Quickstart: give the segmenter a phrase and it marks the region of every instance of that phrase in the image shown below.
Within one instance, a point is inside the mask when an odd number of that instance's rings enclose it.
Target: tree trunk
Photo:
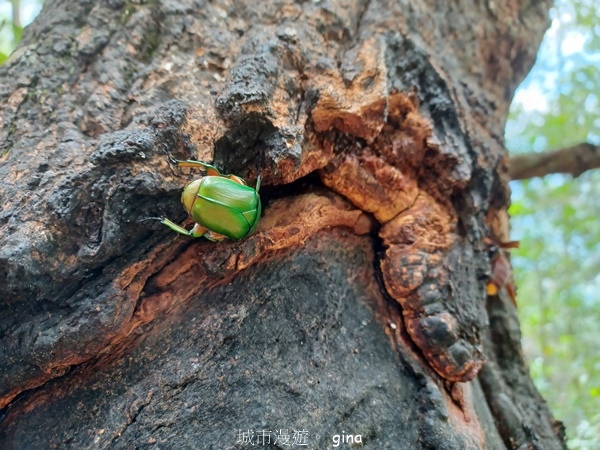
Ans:
[[[508,173],[502,135],[511,95],[532,64],[547,22],[549,2],[456,2],[364,0],[241,2],[81,1],[47,0],[38,19],[25,32],[22,44],[0,71],[3,126],[0,137],[3,212],[0,216],[1,374],[1,448],[246,448],[250,446],[322,448],[358,446],[375,449],[565,448],[563,431],[533,386],[522,354],[516,311],[500,282],[499,294],[486,296],[486,284],[495,278],[493,241],[507,240]],[[262,174],[263,217],[256,232],[243,241],[215,243],[178,236],[146,217],[163,215],[181,224],[186,215],[178,199],[183,185],[199,175],[170,165],[167,150],[174,158],[213,161],[217,168],[254,180]]]

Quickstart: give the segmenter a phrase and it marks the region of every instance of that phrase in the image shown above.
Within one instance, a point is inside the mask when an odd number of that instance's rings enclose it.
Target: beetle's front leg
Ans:
[[[193,237],[195,238],[204,236],[208,231],[208,229],[199,225],[200,224],[195,224],[193,228],[189,231],[166,218],[161,218],[160,222],[172,230],[180,234]]]
[[[195,160],[179,160],[171,158],[170,159],[171,162],[179,167],[193,168],[197,168],[202,169],[206,171],[207,175],[212,176],[222,176],[219,170],[210,164]]]
[[[216,168],[212,165],[200,161],[192,160],[178,160],[171,158],[170,159],[171,162],[179,167],[194,168],[199,168],[205,170],[208,176],[218,176],[222,177],[227,178],[241,185],[246,185],[246,181],[237,175],[223,174]],[[260,185],[260,177],[257,183],[257,192]]]

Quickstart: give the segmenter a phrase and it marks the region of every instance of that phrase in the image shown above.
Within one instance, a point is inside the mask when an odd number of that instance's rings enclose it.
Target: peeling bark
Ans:
[[[0,436],[4,448],[130,448],[145,445],[179,448],[236,448],[237,430],[306,429],[310,448],[326,448],[336,433],[361,434],[365,448],[564,448],[564,434],[531,384],[520,350],[515,310],[504,294],[485,298],[491,263],[484,239],[488,235],[507,241],[507,172],[502,135],[511,94],[530,67],[547,22],[548,2],[518,2],[504,5],[476,2],[329,1],[317,2],[108,2],[48,0],[39,18],[26,31],[22,45],[0,70],[2,104],[1,159],[0,272],[1,317]],[[255,234],[243,241],[217,244],[178,237],[143,218],[161,215],[183,222],[186,218],[178,199],[182,186],[196,175],[170,167],[165,151],[178,158],[211,161],[222,170],[252,179],[261,173],[264,215]]]

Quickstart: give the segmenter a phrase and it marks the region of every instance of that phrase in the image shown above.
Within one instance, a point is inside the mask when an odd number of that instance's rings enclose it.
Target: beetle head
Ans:
[[[203,178],[201,178],[188,183],[185,187],[182,193],[181,201],[189,215],[191,215],[192,208],[197,197],[200,187]]]

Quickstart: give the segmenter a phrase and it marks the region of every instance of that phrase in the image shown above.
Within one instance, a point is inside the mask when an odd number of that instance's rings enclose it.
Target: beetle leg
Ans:
[[[192,160],[178,160],[174,159],[171,161],[179,167],[200,168],[206,170],[208,176],[222,176],[218,169],[211,165],[200,161]]]
[[[212,231],[207,231],[203,236],[207,239],[213,242],[220,242],[226,238],[227,237],[223,235]]]
[[[223,177],[228,178],[228,179],[237,183],[244,186],[248,186],[244,179],[236,175],[220,175]],[[260,174],[258,175],[256,189],[257,193],[260,187]]]
[[[260,188],[261,182],[261,177],[260,172],[257,177],[256,185],[255,190],[258,194]]]
[[[196,237],[200,237],[205,235],[208,231],[208,229],[196,223],[190,232],[189,231],[190,235],[196,238]]]
[[[227,178],[241,185],[246,186],[248,185],[243,178],[240,177],[235,175],[221,175],[222,177]],[[257,182],[255,190],[258,192],[260,188],[260,182],[261,180],[260,173],[257,179]]]
[[[221,175],[224,177],[241,185],[245,186],[247,185],[245,181],[242,178],[235,175]]]
[[[171,161],[179,167],[200,168],[206,170],[207,176],[220,176],[231,180],[241,185],[247,186],[246,182],[240,177],[236,175],[225,175],[220,172],[217,168],[212,165],[200,161],[192,160],[180,160],[172,159]]]
[[[200,237],[209,231],[207,229],[197,224],[195,224],[193,228],[189,231],[168,219],[164,218],[161,219],[161,223],[169,228],[174,231],[180,234],[193,237]]]

